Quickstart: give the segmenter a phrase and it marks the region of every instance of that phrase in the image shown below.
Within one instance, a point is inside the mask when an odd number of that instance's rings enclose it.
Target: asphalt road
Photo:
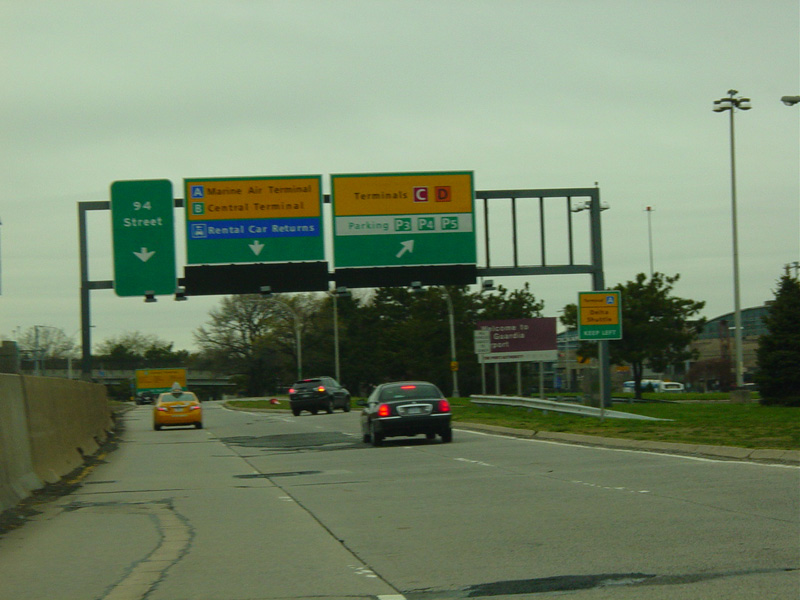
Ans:
[[[43,506],[39,515],[0,538],[0,599],[71,600],[277,600],[519,598],[759,600],[800,598],[800,469],[794,466],[713,460],[519,439],[457,430],[452,444],[392,438],[380,449],[362,443],[357,412],[313,415],[233,412],[214,402],[204,406],[205,429],[152,430],[148,405],[125,414],[126,430],[119,448],[88,474],[79,490]]]

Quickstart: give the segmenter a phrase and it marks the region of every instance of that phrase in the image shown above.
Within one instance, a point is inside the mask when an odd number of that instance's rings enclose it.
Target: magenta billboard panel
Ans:
[[[477,324],[479,330],[489,330],[491,346],[489,353],[481,355],[483,362],[556,361],[557,355],[556,318],[537,318],[533,319],[520,319],[489,321],[482,321]]]

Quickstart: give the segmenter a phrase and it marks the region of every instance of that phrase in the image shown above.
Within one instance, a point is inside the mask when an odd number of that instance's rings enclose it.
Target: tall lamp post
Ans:
[[[333,323],[334,345],[335,379],[341,384],[340,363],[339,334],[338,319],[338,298],[341,297],[345,298],[351,296],[350,291],[344,286],[340,286],[333,290],[326,291],[326,294],[332,298],[333,306]]]
[[[459,397],[460,393],[458,385],[458,367],[456,351],[454,317],[454,311],[451,297],[445,286],[437,286],[443,293],[447,306],[448,312],[450,343],[451,367],[453,386],[452,397]],[[411,285],[412,292],[419,293],[423,292],[423,287],[420,281],[414,281]]]
[[[722,113],[728,111],[730,115],[730,141],[731,175],[732,227],[733,253],[734,299],[735,357],[735,374],[736,388],[740,390],[743,386],[743,361],[739,269],[738,241],[735,152],[734,115],[736,109],[748,111],[751,107],[749,98],[737,97],[738,91],[731,89],[728,97],[714,101],[714,112]]]
[[[650,273],[651,280],[653,278],[654,274],[653,247],[652,238],[651,216],[654,209],[652,206],[647,206],[645,210],[647,212],[648,230],[649,259]]]
[[[297,351],[297,379],[302,381],[302,353],[301,330],[299,317],[295,310],[286,302],[275,297],[268,286],[263,286],[261,289],[261,295],[266,298],[274,302],[288,312],[293,317]]]
[[[445,287],[441,285],[440,289],[444,292],[448,310],[450,340],[451,362],[451,368],[453,383],[453,397],[460,397],[460,393],[458,385],[458,367],[456,351],[454,319],[454,310],[451,296]]]

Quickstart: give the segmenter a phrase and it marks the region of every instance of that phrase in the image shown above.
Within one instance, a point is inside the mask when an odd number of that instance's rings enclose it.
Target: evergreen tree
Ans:
[[[759,370],[757,377],[761,396],[761,403],[794,406],[800,406],[800,280],[786,275],[781,278],[774,302],[770,306],[765,322],[769,332],[761,338],[757,354]]]
[[[679,279],[679,275],[669,276],[656,272],[649,280],[645,274],[639,273],[634,280],[614,287],[621,292],[623,331],[621,340],[613,340],[609,344],[611,362],[615,364],[631,364],[635,384],[635,396],[640,399],[642,391],[641,383],[645,364],[659,373],[671,365],[678,365],[694,356],[688,346],[705,323],[705,319],[691,320],[704,307],[705,302],[680,298],[672,295],[673,286]],[[568,327],[577,327],[577,305],[568,305],[561,320]],[[587,342],[582,344],[580,353],[585,356],[596,356],[596,344]]]

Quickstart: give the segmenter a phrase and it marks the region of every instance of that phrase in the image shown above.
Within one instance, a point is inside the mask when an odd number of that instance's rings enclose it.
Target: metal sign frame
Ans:
[[[598,291],[605,290],[602,247],[600,190],[596,188],[587,188],[501,190],[475,191],[475,201],[483,200],[484,220],[485,266],[460,265],[464,267],[474,268],[474,277],[589,274],[592,279],[592,289]],[[91,210],[109,210],[110,201],[87,201],[78,203],[80,263],[80,281],[82,348],[82,375],[84,379],[91,379],[91,357],[90,290],[113,289],[113,280],[94,281],[90,279],[88,265],[87,212]],[[500,199],[510,200],[512,216],[512,230],[510,238],[513,248],[513,260],[511,265],[492,265],[489,242],[490,218],[487,202]],[[540,216],[540,261],[538,265],[520,265],[518,248],[520,241],[517,204],[522,201],[538,201]],[[545,205],[562,202],[566,212],[568,225],[568,259],[566,264],[549,264],[546,252],[545,233]],[[573,229],[572,214],[581,210],[589,211],[591,255],[589,263],[576,263],[573,250]],[[611,394],[610,365],[607,340],[598,341],[599,366],[601,381],[601,392],[604,403],[610,403]],[[184,199],[174,199],[174,208],[184,207]],[[328,273],[328,279],[342,285],[334,273]],[[582,200],[577,209],[574,202],[577,198]],[[330,196],[324,195],[323,202],[330,202]],[[529,240],[534,238],[527,232],[524,239]],[[185,279],[178,279],[179,286],[184,283]],[[448,265],[441,265],[441,269],[448,269]]]

